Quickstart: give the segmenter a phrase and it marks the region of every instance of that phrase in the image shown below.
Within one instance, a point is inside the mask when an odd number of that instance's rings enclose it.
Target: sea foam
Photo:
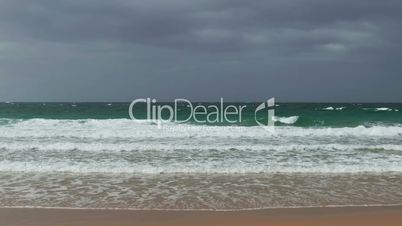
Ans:
[[[146,173],[150,174],[167,173],[243,173],[310,172],[332,172],[336,173],[351,172],[402,172],[402,127],[381,125],[367,127],[363,126],[339,128],[280,126],[273,131],[267,131],[258,126],[213,126],[171,123],[161,128],[146,121],[133,121],[126,119],[116,119],[98,120],[94,119],[72,120],[31,119],[29,120],[4,120],[0,127],[0,171],[47,172],[57,171],[79,173]],[[284,117],[281,122],[296,123],[296,117]]]

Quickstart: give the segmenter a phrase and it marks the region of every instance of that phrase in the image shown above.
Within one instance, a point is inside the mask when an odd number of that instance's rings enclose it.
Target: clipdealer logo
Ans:
[[[245,105],[225,104],[223,98],[221,98],[218,104],[194,104],[190,101],[182,98],[173,100],[175,101],[171,104],[166,104],[158,103],[156,99],[152,98],[140,98],[132,101],[129,107],[129,115],[132,120],[137,121],[148,121],[157,124],[160,129],[164,123],[172,122],[179,123],[184,123],[191,120],[197,123],[225,123],[234,124],[242,122],[245,109],[250,106]],[[275,125],[275,108],[275,98],[270,98],[257,106],[254,111],[254,118],[257,125],[265,129],[272,130]],[[142,104],[146,109],[146,119],[136,116],[134,110],[135,106]],[[179,118],[179,111],[183,112],[184,109],[187,113],[182,113],[181,118]],[[257,115],[265,115],[266,112],[266,117],[257,117]]]

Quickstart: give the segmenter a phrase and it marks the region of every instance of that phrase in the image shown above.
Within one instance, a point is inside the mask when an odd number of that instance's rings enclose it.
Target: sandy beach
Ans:
[[[390,206],[386,207],[342,207],[320,208],[278,209],[221,212],[219,211],[142,211],[120,210],[89,210],[25,208],[4,208],[0,209],[0,226],[60,226],[64,225],[75,226],[94,226],[113,225],[117,226],[134,225],[182,226],[215,225],[252,225],[256,226],[261,225],[281,225],[285,226],[302,225],[308,225],[312,226],[319,225],[341,225],[345,226],[350,225],[356,226],[363,225],[367,226],[372,225],[385,225],[389,226],[398,225],[402,222],[402,206]]]

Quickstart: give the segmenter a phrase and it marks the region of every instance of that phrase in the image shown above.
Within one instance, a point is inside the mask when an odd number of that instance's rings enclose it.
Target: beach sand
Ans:
[[[63,209],[21,208],[0,208],[0,226],[59,226],[63,225],[76,226],[106,226],[144,225],[148,226],[152,225],[165,226],[190,226],[229,225],[233,226],[240,225],[251,225],[255,226],[264,225],[281,225],[286,226],[297,225],[320,226],[327,225],[346,226],[351,225],[356,226],[363,225],[367,226],[376,225],[398,226],[402,225],[402,206],[389,206],[387,207],[341,207],[317,208],[275,209],[240,211],[143,211],[121,210],[85,210]]]

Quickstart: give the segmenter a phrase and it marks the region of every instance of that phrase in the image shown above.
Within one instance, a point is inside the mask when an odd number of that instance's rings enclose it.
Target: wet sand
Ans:
[[[251,225],[255,226],[264,225],[281,225],[285,226],[302,225],[316,226],[331,225],[337,226],[341,225],[346,226],[351,225],[356,226],[363,225],[367,226],[374,225],[400,226],[402,221],[402,206],[389,206],[387,207],[342,207],[318,208],[276,209],[241,211],[231,211],[227,212],[215,211],[143,211],[121,210],[90,210],[23,208],[0,208],[0,226],[68,226],[108,226],[112,225],[117,226],[135,225],[180,226],[188,226],[229,225],[233,226],[240,225]]]

